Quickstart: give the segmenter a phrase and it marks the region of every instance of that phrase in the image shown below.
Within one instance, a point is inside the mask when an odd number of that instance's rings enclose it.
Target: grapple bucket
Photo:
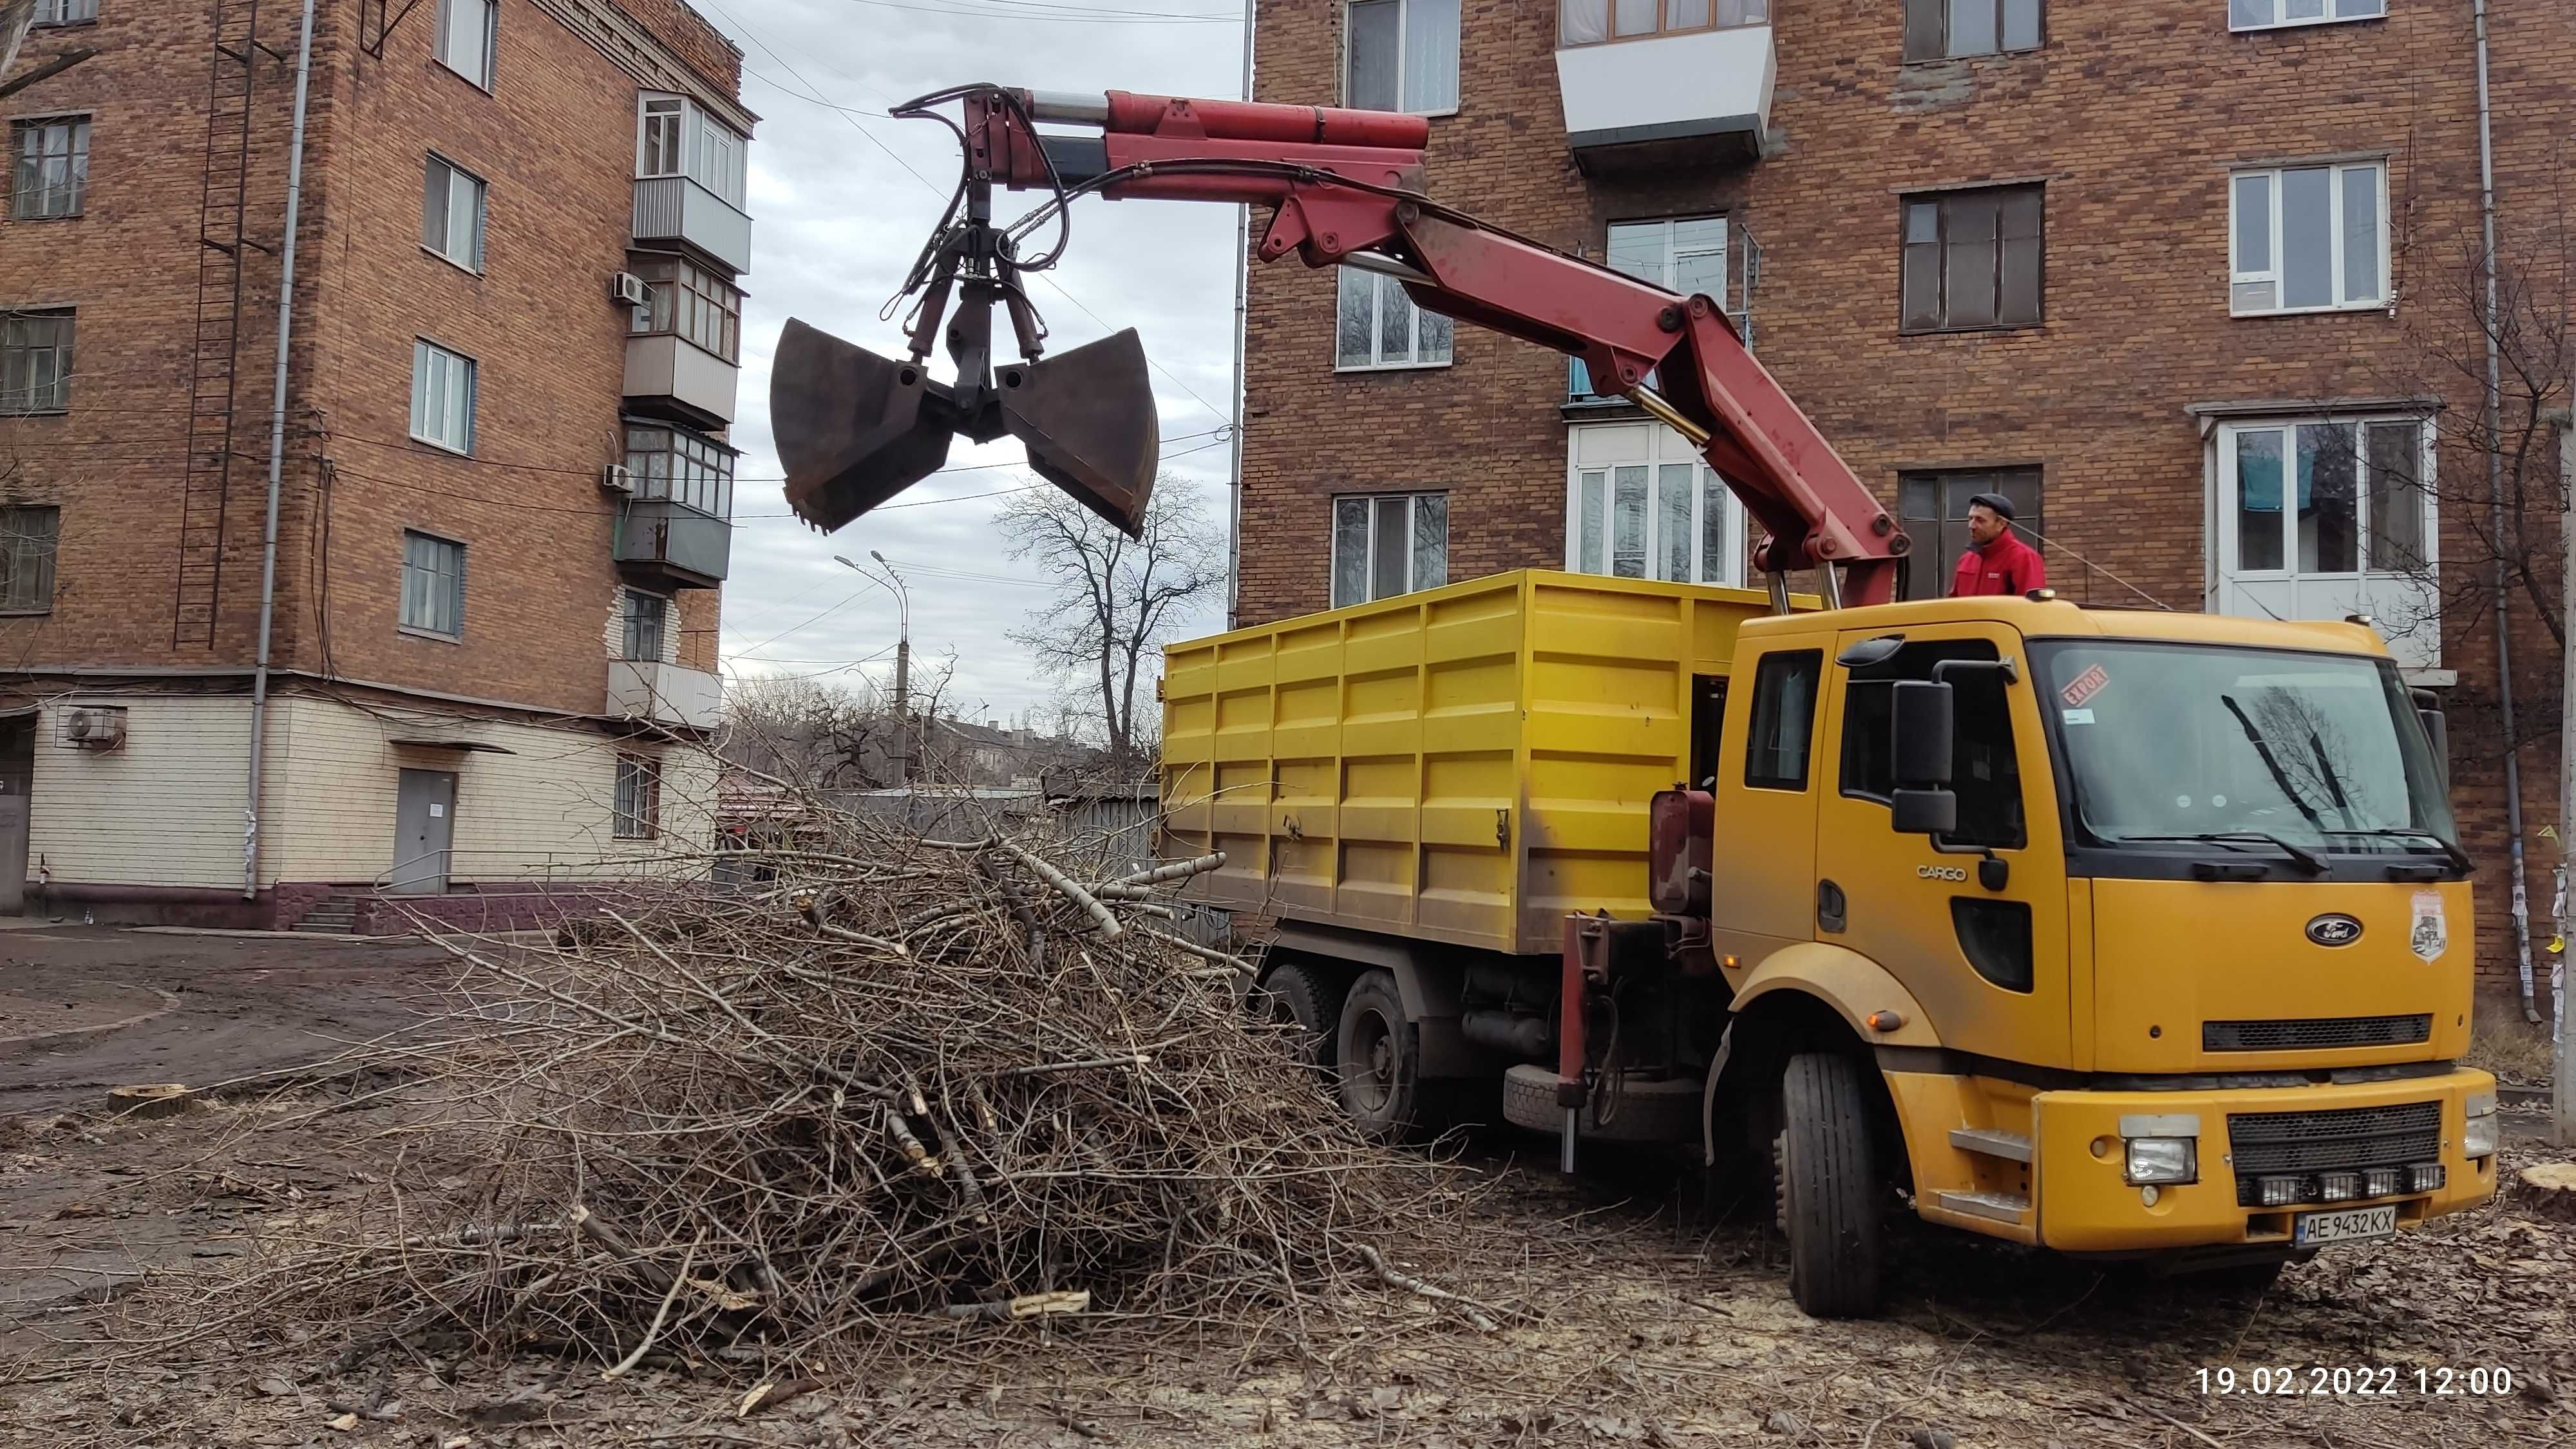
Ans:
[[[1036,363],[1008,364],[1001,370],[999,394],[1005,428],[1024,443],[1033,469],[1131,537],[1139,534],[1153,486],[1158,458],[1158,422],[1145,356],[1137,333],[1131,328]]]
[[[772,433],[787,475],[786,496],[797,515],[827,532],[838,529],[943,465],[960,418],[947,388],[929,379],[919,364],[889,360],[791,318],[782,333],[773,363],[770,404]]]
[[[782,333],[773,363],[770,406],[773,436],[787,474],[786,497],[800,518],[826,531],[838,529],[943,466],[954,435],[987,442],[1006,432],[1022,440],[1035,471],[1132,537],[1140,532],[1158,461],[1157,418],[1142,344],[1132,328],[1042,361],[1005,363],[994,380],[974,379],[968,390],[932,381],[917,362],[890,360],[791,319]]]

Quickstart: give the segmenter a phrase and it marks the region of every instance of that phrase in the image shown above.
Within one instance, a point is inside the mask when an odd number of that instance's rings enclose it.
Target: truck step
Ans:
[[[1983,1217],[2018,1226],[2025,1224],[2030,1207],[2030,1200],[2023,1195],[1976,1192],[1958,1192],[1945,1190],[1934,1193],[1935,1205],[1945,1210]]]
[[[1950,1130],[1949,1139],[1952,1146],[1960,1151],[2027,1164],[2034,1161],[2033,1143],[2028,1136],[1993,1129],[1977,1128],[1959,1128]]]

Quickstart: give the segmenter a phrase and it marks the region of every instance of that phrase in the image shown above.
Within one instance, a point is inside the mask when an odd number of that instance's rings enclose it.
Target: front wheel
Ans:
[[[1421,1120],[1421,1089],[1418,1034],[1405,1015],[1397,985],[1390,972],[1374,969],[1357,978],[1342,1001],[1335,1062],[1339,1073],[1338,1097],[1345,1112],[1369,1137],[1382,1142],[1400,1141],[1414,1134]]]
[[[1791,1295],[1803,1311],[1816,1318],[1872,1317],[1879,1309],[1883,1282],[1885,1228],[1869,1095],[1855,1060],[1836,1053],[1805,1053],[1790,1058],[1782,1082],[1782,1124],[1774,1147],[1780,1223],[1789,1243]]]

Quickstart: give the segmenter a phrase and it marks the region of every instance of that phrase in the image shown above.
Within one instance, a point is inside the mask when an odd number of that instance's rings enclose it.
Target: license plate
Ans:
[[[2295,1221],[2294,1242],[2299,1245],[2324,1244],[2359,1240],[2391,1235],[2396,1231],[2396,1206],[2392,1204],[2340,1211],[2302,1214]]]

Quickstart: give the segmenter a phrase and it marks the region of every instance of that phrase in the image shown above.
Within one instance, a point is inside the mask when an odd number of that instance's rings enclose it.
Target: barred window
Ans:
[[[0,312],[0,416],[66,412],[72,372],[75,312],[68,309],[38,312]]]
[[[632,330],[637,334],[674,334],[729,362],[739,362],[739,320],[744,294],[719,274],[675,259],[646,263],[637,273],[651,283],[651,303],[635,310]]]
[[[60,508],[53,506],[13,506],[0,509],[0,614],[50,613],[54,582]]]
[[[627,463],[636,499],[668,500],[716,517],[730,520],[736,451],[720,443],[680,429],[655,425],[630,424],[627,428]]]
[[[21,220],[73,217],[81,214],[86,189],[91,129],[90,121],[82,116],[17,121],[13,124],[15,161],[12,186],[12,216]]]
[[[617,759],[613,835],[620,839],[652,839],[658,834],[659,794],[659,761],[648,757],[622,754]]]

